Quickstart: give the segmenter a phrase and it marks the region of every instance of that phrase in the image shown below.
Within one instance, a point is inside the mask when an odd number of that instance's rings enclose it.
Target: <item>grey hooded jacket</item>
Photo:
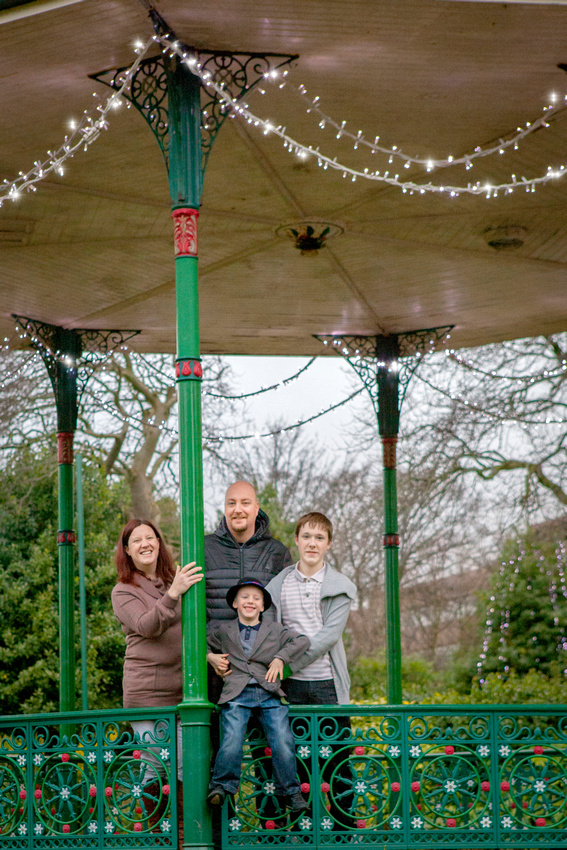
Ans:
[[[301,670],[325,653],[329,652],[337,696],[339,704],[348,704],[350,700],[350,681],[342,637],[352,603],[356,597],[356,587],[350,579],[327,565],[321,588],[321,608],[323,627],[311,640],[310,648],[297,659],[293,659],[289,666],[293,674]],[[281,593],[283,582],[290,571],[295,570],[295,564],[283,570],[271,580],[267,587],[272,598],[275,617],[281,623]],[[271,613],[271,608],[264,616]]]

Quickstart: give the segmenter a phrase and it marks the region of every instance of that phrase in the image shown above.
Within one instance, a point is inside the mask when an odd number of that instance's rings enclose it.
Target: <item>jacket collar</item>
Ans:
[[[261,508],[256,519],[254,535],[241,546],[248,546],[260,540],[273,538],[269,528],[269,518]],[[225,515],[214,533],[218,537],[234,546],[238,545],[228,528]]]

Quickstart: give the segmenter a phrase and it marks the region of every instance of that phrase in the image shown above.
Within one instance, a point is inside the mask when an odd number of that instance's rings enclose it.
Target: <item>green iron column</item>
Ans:
[[[382,540],[385,554],[384,564],[387,697],[389,705],[399,705],[402,701],[401,637],[398,562],[399,544],[397,498],[397,468],[396,453],[401,409],[406,389],[424,354],[435,349],[436,344],[447,338],[452,326],[385,335],[369,336],[348,336],[318,335],[314,337],[345,358],[361,379],[370,396],[376,414],[383,450],[384,531]]]
[[[198,244],[197,225],[202,186],[200,81],[183,64],[175,61],[167,67],[169,143],[169,182],[174,227],[177,324],[177,347],[176,370],[179,406],[181,544],[182,564],[192,561],[204,566],[204,527],[201,418],[201,387],[202,369],[200,355],[198,289]],[[182,726],[183,752],[183,812],[177,815],[184,818],[184,848],[209,848],[212,844],[210,815],[205,802],[210,770],[210,705],[207,697],[205,581],[192,587],[183,597],[182,608],[183,638],[183,700],[179,708]]]
[[[399,405],[399,359],[400,351],[397,335],[389,337],[376,337],[376,345],[378,412],[378,425],[383,448],[384,526],[383,542],[385,557],[385,610],[386,632],[387,698],[389,704],[402,704],[402,695],[400,616],[398,562],[399,541],[397,503],[397,477],[396,448],[399,429],[400,410]]]
[[[102,331],[87,329],[68,329],[13,314],[18,329],[40,355],[47,369],[52,385],[56,402],[58,457],[58,528],[57,537],[59,561],[59,619],[60,659],[59,663],[60,683],[60,711],[74,711],[76,707],[76,693],[75,682],[74,569],[76,536],[73,527],[74,510],[73,487],[73,444],[76,427],[80,392],[96,362],[99,352],[107,352],[139,331]],[[79,367],[83,374],[79,382]]]

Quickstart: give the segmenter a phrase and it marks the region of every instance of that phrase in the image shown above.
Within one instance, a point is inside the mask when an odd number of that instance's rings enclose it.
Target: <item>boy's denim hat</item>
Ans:
[[[226,599],[228,604],[231,608],[238,592],[243,587],[251,586],[259,588],[262,591],[264,599],[264,611],[271,607],[272,603],[271,595],[260,581],[253,579],[241,579],[238,583],[232,586],[228,591],[226,595]]]

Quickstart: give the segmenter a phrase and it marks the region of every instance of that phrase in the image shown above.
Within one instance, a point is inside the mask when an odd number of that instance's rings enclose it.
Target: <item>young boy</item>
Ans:
[[[294,657],[289,665],[290,675],[282,684],[290,704],[349,704],[350,683],[342,637],[352,603],[356,595],[356,588],[352,581],[325,563],[325,557],[331,546],[333,525],[323,513],[311,512],[301,517],[296,524],[295,541],[299,551],[299,560],[296,565],[285,568],[269,583],[268,588],[273,600],[276,619],[285,626],[307,635],[310,640],[310,648],[303,655]],[[336,786],[330,800],[330,815],[334,818],[334,829],[346,829],[352,826],[345,814],[353,799],[343,775],[349,770],[339,766],[345,757],[345,749],[339,745],[332,748],[337,751],[321,766],[321,775]],[[342,729],[346,741],[350,736],[350,718],[339,715],[328,731],[330,735]],[[341,800],[340,807],[335,801],[335,796]]]
[[[208,637],[209,659],[211,653],[218,656],[217,661],[224,659],[227,666],[219,704],[222,708],[222,720],[223,738],[215,760],[207,801],[214,806],[221,805],[227,794],[236,794],[239,786],[244,738],[248,721],[253,711],[257,711],[271,751],[274,771],[281,793],[287,797],[292,811],[303,811],[308,805],[301,793],[297,772],[294,742],[289,723],[287,705],[282,705],[281,698],[284,694],[280,684],[284,665],[292,663],[309,648],[309,639],[275,622],[263,623],[260,615],[272,605],[271,596],[259,581],[252,579],[242,579],[227,591],[227,603],[237,611],[237,619],[223,622]]]

